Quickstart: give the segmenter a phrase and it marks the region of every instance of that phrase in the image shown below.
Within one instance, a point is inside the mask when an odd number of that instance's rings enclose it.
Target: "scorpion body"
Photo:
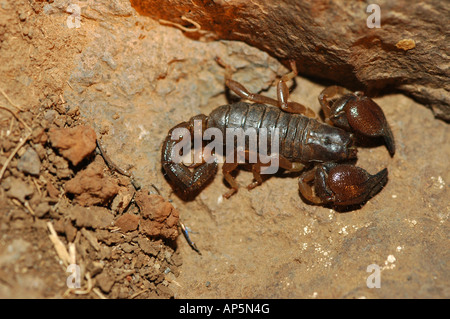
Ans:
[[[355,158],[357,150],[353,146],[353,135],[339,128],[327,125],[316,120],[299,114],[293,114],[284,112],[279,108],[262,104],[252,104],[240,102],[229,105],[220,106],[211,113],[207,121],[207,127],[214,127],[219,129],[225,134],[227,128],[241,128],[244,130],[254,128],[258,134],[260,128],[266,128],[270,133],[274,129],[278,129],[279,133],[280,147],[279,152],[281,156],[290,161],[306,164],[312,162],[320,162],[337,161]],[[272,136],[269,133],[268,138]]]
[[[171,129],[163,144],[161,162],[168,179],[183,197],[189,198],[199,192],[217,172],[217,161],[204,161],[199,165],[189,167],[173,160],[175,145],[181,141],[183,136],[174,136],[175,129],[183,128],[194,134],[195,121],[201,121],[202,133],[209,128],[219,129],[226,137],[227,129],[254,129],[259,141],[261,128],[266,130],[269,140],[274,129],[278,129],[279,147],[278,153],[279,167],[292,171],[297,171],[314,166],[311,170],[304,171],[299,178],[299,191],[307,201],[316,204],[330,204],[336,206],[346,206],[364,203],[382,189],[387,180],[386,168],[373,176],[363,169],[347,163],[357,157],[354,132],[370,137],[383,137],[391,156],[395,153],[395,146],[390,128],[380,107],[361,92],[353,93],[341,87],[333,86],[325,89],[318,98],[325,115],[325,124],[314,118],[316,113],[299,103],[287,101],[288,93],[286,82],[297,74],[295,64],[291,63],[293,71],[282,78],[278,84],[278,100],[248,92],[246,88],[231,79],[230,67],[227,65],[226,85],[239,96],[255,103],[240,102],[221,106],[212,111],[210,115],[197,115]],[[225,161],[222,168],[223,176],[232,188],[222,196],[228,198],[237,191],[238,185],[231,173],[240,164],[235,161]],[[262,184],[261,169],[266,164],[258,162],[251,164],[254,180],[247,188],[251,189]],[[245,143],[246,157],[250,151],[249,143]]]

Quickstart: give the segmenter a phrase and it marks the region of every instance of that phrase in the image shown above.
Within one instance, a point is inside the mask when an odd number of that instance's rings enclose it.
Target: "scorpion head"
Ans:
[[[323,125],[319,130],[309,130],[306,142],[306,148],[304,152],[304,158],[308,157],[310,161],[319,162],[342,161],[356,158],[357,150],[354,144],[354,139],[353,134],[347,132],[341,129],[335,127]]]

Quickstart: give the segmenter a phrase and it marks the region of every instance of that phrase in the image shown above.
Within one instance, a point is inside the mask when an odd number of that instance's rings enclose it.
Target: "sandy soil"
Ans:
[[[0,105],[16,112],[16,116],[0,108],[0,166],[4,164],[28,131],[23,122],[32,129],[32,134],[12,159],[0,180],[0,297],[141,298],[444,298],[450,297],[449,258],[449,182],[450,134],[448,124],[433,118],[429,110],[403,95],[395,94],[374,98],[384,111],[395,136],[397,151],[392,159],[382,145],[359,149],[358,165],[374,173],[387,166],[390,180],[380,193],[359,209],[344,213],[306,204],[298,195],[297,174],[274,175],[252,191],[243,188],[228,201],[220,196],[229,189],[219,172],[213,182],[192,201],[185,202],[176,195],[163,176],[160,160],[160,147],[169,129],[196,114],[208,114],[216,107],[228,102],[224,90],[224,71],[213,59],[218,55],[238,69],[234,77],[252,91],[274,96],[273,81],[288,70],[263,52],[238,42],[201,42],[190,40],[178,30],[137,15],[127,1],[116,0],[107,5],[106,1],[82,2],[81,27],[69,27],[68,1],[41,2],[3,1],[0,5],[0,81]],[[82,124],[92,127],[109,155],[117,165],[131,171],[139,185],[156,193],[155,189],[179,211],[181,221],[191,229],[190,236],[203,254],[197,254],[180,235],[174,243],[150,238],[139,228],[117,229],[116,222],[125,214],[139,215],[139,207],[133,202],[122,210],[116,202],[123,203],[127,189],[134,194],[129,179],[108,169],[96,150],[78,165],[73,165],[48,139],[51,128],[75,127]],[[120,201],[113,198],[83,207],[67,189],[67,184],[90,165],[96,165],[102,177],[123,188]],[[49,236],[49,221],[53,226],[65,248],[75,245],[78,264],[82,266],[81,288],[68,290],[66,267]],[[319,111],[317,97],[325,85],[298,76],[291,98]],[[380,288],[369,288],[373,273],[367,271],[370,264],[379,268]],[[236,177],[241,186],[251,182],[252,173],[241,170]],[[23,167],[26,157],[32,160]]]

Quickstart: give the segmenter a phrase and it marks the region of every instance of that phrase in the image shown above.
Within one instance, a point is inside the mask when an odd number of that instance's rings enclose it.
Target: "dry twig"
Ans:
[[[61,260],[65,265],[66,266],[70,265],[71,258],[70,257],[69,253],[64,245],[57,235],[51,222],[47,222],[47,226],[50,232],[50,233],[49,237],[53,244],[55,248],[57,254]]]
[[[5,172],[7,167],[12,159],[23,145],[25,144],[31,135],[31,130],[30,130],[27,135],[23,138],[12,152],[3,165],[2,169],[0,171],[0,182]]]
[[[195,28],[188,28],[178,23],[162,19],[158,19],[159,23],[167,25],[173,26],[185,32],[197,32],[201,31],[201,25],[196,22],[195,21],[184,16],[182,16],[181,19],[190,23],[195,26],[193,27]]]
[[[108,299],[108,298],[104,296],[101,292],[99,288],[96,287],[91,290],[96,294],[96,295],[100,297],[100,299]]]
[[[10,104],[16,108],[21,111],[24,111],[24,109],[13,102],[4,91],[0,88],[0,92],[7,100]]]
[[[23,124],[25,128],[27,128],[30,132],[31,130],[31,128],[16,114],[17,113],[7,107],[3,106],[0,105],[0,109],[6,110],[7,111],[13,115],[19,122]]]

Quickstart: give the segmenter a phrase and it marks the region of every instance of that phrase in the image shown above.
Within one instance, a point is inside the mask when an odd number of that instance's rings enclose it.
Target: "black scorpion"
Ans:
[[[194,130],[194,121],[201,121],[203,131],[212,127],[220,129],[225,134],[226,128],[254,128],[258,134],[262,128],[269,130],[278,127],[280,145],[278,157],[280,167],[290,171],[298,171],[313,166],[311,170],[306,170],[299,176],[299,191],[305,199],[314,204],[341,206],[362,204],[380,191],[387,181],[387,169],[382,170],[373,176],[363,169],[355,166],[351,162],[356,159],[357,152],[355,135],[373,138],[383,138],[391,157],[395,152],[395,145],[392,133],[381,108],[371,99],[360,92],[351,92],[342,87],[332,86],[323,90],[319,97],[326,124],[315,119],[315,112],[299,103],[288,101],[289,92],[286,82],[297,75],[296,64],[291,60],[292,72],[283,76],[277,84],[277,100],[258,94],[252,94],[241,84],[231,79],[233,69],[217,59],[226,69],[226,86],[243,99],[250,100],[253,104],[242,102],[217,107],[209,116],[203,115],[194,116],[187,122],[180,123],[170,130],[163,144],[161,161],[164,170],[170,182],[183,197],[187,198],[198,193],[216,173],[218,165],[217,161],[205,161],[193,168],[173,161],[174,146],[182,140],[182,136],[173,138],[172,133],[176,128],[187,128],[192,135]],[[224,177],[232,189],[223,195],[227,199],[237,191],[238,185],[231,173],[240,164],[235,161],[224,162],[222,169]],[[262,183],[261,168],[268,164],[258,162],[251,164],[254,180],[247,188],[251,189]],[[246,159],[250,154],[246,146]]]

